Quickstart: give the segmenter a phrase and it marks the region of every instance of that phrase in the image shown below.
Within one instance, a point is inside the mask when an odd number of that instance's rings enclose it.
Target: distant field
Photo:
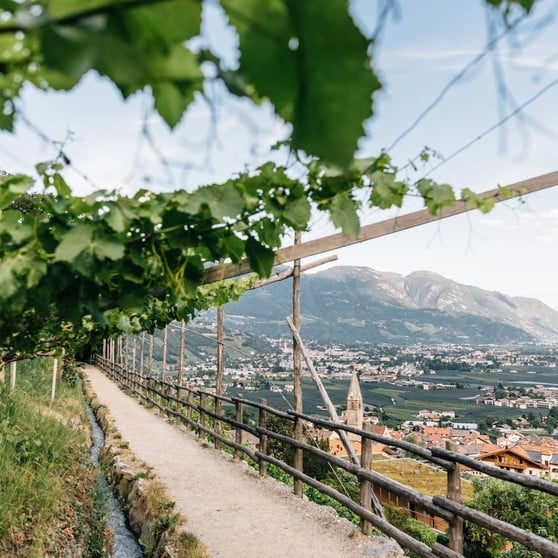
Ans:
[[[476,405],[473,398],[480,393],[478,386],[497,385],[501,382],[507,385],[524,386],[528,388],[528,384],[514,384],[510,382],[532,382],[534,386],[539,383],[558,383],[558,373],[554,368],[527,375],[523,370],[515,374],[507,372],[503,373],[469,374],[462,371],[442,371],[434,376],[424,376],[420,378],[435,383],[464,383],[465,389],[437,390],[427,390],[411,387],[401,387],[386,383],[362,383],[361,387],[365,407],[381,407],[387,414],[400,421],[412,420],[421,409],[428,409],[442,411],[455,411],[457,419],[466,422],[479,422],[488,416],[506,418],[514,418],[525,412],[517,409],[502,408]],[[303,377],[304,411],[309,414],[325,414],[320,396],[310,378]],[[265,390],[253,392],[236,390],[232,394],[241,393],[248,399],[257,400],[261,397],[265,398],[270,405],[285,409],[290,408],[286,401],[293,405],[292,394],[283,393],[284,399],[280,394]],[[349,381],[324,379],[323,382],[334,404],[341,408],[345,407]],[[292,381],[273,381],[279,386]],[[540,410],[544,415],[547,411]]]
[[[439,495],[445,495],[447,488],[447,476],[445,472],[438,470],[420,462],[410,459],[383,459],[381,460],[373,460],[372,469],[377,472],[430,496]],[[471,499],[473,492],[473,488],[471,483],[466,481],[462,481],[462,496],[464,500]]]

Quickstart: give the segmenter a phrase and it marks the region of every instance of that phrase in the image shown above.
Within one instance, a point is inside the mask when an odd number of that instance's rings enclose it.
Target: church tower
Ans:
[[[356,372],[354,370],[348,393],[347,400],[346,421],[347,425],[353,426],[362,429],[363,425],[363,403],[362,394]]]

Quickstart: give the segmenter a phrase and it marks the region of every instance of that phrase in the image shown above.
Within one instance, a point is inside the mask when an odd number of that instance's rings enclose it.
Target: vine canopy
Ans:
[[[125,98],[143,89],[151,92],[154,108],[171,128],[177,125],[208,79],[221,81],[232,95],[247,97],[256,103],[269,102],[279,117],[293,126],[289,142],[292,153],[306,154],[307,174],[304,181],[292,179],[283,168],[270,163],[220,184],[205,186],[193,192],[154,193],[142,190],[130,198],[109,190],[74,197],[62,170],[69,162],[62,149],[56,160],[36,165],[43,193],[27,194],[37,179],[22,175],[0,176],[0,356],[3,360],[71,339],[83,341],[95,334],[152,329],[176,318],[189,318],[198,310],[239,295],[243,287],[232,284],[201,287],[206,266],[225,260],[238,262],[246,256],[253,270],[262,276],[270,273],[275,252],[287,230],[306,230],[313,206],[329,213],[334,224],[350,236],[359,231],[357,208],[363,203],[382,208],[399,206],[412,187],[433,213],[457,199],[451,187],[427,179],[413,186],[401,180],[385,152],[357,167],[353,162],[364,122],[373,115],[374,95],[381,85],[371,63],[373,40],[365,37],[353,21],[345,0],[330,0],[326,3],[294,0],[221,0],[220,7],[239,40],[239,64],[229,64],[199,39],[205,3],[198,0],[4,0],[0,2],[0,129],[11,131],[21,112],[20,96],[25,85],[58,90],[71,90],[89,70],[111,79]],[[531,10],[533,1],[488,0],[506,18],[513,9]],[[475,203],[474,194],[467,192],[468,201]]]

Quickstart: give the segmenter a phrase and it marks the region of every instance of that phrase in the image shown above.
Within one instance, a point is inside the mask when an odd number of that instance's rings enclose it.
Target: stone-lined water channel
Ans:
[[[113,534],[113,545],[112,556],[115,558],[140,558],[144,555],[134,535],[130,530],[127,525],[125,516],[119,503],[113,494],[111,489],[104,476],[101,472],[97,477],[98,487],[105,498],[105,503],[108,514],[108,524]],[[104,442],[104,434],[90,406],[87,404],[87,412],[92,428],[92,437],[93,443],[91,449],[91,458],[94,464],[98,467],[100,466],[99,456]]]

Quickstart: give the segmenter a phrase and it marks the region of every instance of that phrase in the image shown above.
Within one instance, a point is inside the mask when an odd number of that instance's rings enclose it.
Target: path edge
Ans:
[[[92,409],[104,433],[105,438],[100,457],[101,465],[116,496],[121,504],[130,528],[137,537],[146,558],[211,558],[205,547],[194,534],[187,531],[184,526],[188,519],[174,510],[175,504],[169,497],[165,486],[156,476],[151,467],[141,460],[137,458],[119,432],[108,408],[99,401],[86,372],[82,371],[84,396]]]

